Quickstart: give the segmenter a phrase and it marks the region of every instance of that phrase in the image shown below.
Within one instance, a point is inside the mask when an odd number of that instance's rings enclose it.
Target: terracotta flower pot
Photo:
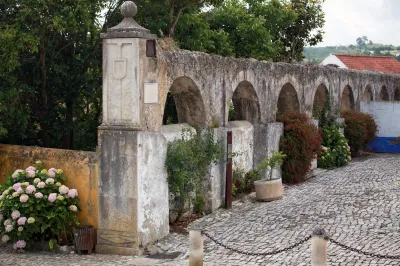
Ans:
[[[283,190],[282,179],[278,178],[280,179],[268,180],[262,180],[256,181],[254,182],[256,193],[256,200],[259,201],[272,201],[281,199],[283,196]]]

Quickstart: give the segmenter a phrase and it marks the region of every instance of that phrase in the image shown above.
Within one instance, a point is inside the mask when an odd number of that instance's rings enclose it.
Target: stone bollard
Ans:
[[[202,266],[203,264],[203,236],[200,229],[190,229],[189,232],[189,266]]]
[[[311,241],[312,256],[311,263],[312,266],[327,266],[327,245],[328,239],[329,239],[324,230],[325,229],[315,229],[313,233]]]

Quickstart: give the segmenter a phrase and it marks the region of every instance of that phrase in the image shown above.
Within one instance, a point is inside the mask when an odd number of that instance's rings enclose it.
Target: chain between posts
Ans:
[[[341,243],[331,238],[329,238],[329,241],[338,246],[350,251],[354,252],[367,256],[384,259],[393,259],[395,260],[400,259],[400,255],[395,256],[389,255],[376,254],[358,249],[354,248],[351,247]]]
[[[310,235],[305,238],[302,240],[288,247],[281,249],[268,252],[253,252],[243,251],[233,247],[231,247],[227,245],[216,239],[205,231],[201,232],[206,236],[212,241],[218,245],[224,247],[224,248],[237,253],[245,255],[254,256],[267,256],[274,255],[288,251],[297,247],[301,245],[310,240],[312,236]]]
[[[233,247],[227,245],[216,239],[207,232],[203,230],[200,232],[207,237],[212,241],[218,245],[226,249],[243,255],[256,256],[267,256],[279,254],[293,249],[303,244],[311,239],[313,235],[310,235],[292,245],[282,249],[266,252],[255,252],[243,251]],[[375,253],[360,250],[360,249],[350,247],[335,240],[325,235],[326,239],[336,245],[347,250],[361,254],[367,256],[383,259],[391,259],[395,260],[400,259],[400,255],[395,256],[391,255],[373,254]]]

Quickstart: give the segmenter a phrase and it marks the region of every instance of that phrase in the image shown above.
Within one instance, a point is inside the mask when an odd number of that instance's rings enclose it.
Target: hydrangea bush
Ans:
[[[325,126],[323,129],[322,127],[323,142],[322,147],[322,152],[318,158],[318,167],[328,169],[330,169],[347,165],[351,158],[350,146],[345,138],[340,132],[336,125]]]
[[[2,242],[6,242],[13,241],[15,249],[23,249],[27,247],[35,241],[48,241],[51,249],[55,243],[60,242],[60,237],[65,234],[75,225],[79,224],[78,219],[75,213],[79,210],[78,205],[78,193],[76,189],[70,189],[61,183],[67,178],[63,174],[63,170],[52,168],[47,170],[43,168],[42,162],[37,161],[34,166],[30,166],[24,170],[17,170],[7,176],[4,184],[0,185],[0,235]]]

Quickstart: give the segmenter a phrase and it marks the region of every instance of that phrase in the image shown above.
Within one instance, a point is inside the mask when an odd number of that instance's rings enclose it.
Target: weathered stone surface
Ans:
[[[233,162],[233,169],[242,169],[246,172],[250,171],[253,167],[253,160],[254,138],[254,126],[250,122],[246,121],[230,121],[228,125],[229,128],[232,132],[232,151],[236,155],[232,158]]]
[[[190,134],[196,134],[196,130],[188,124],[186,123],[181,123],[183,124],[179,124],[163,125],[161,128],[161,132],[168,142],[172,142],[176,139],[180,139],[183,137],[186,139],[190,137]],[[183,131],[188,131],[183,135],[182,136]]]
[[[204,181],[205,185],[205,209],[208,213],[213,211],[224,205],[225,201],[226,175],[226,170],[225,159],[220,163],[216,165],[212,163],[210,166],[210,174],[206,176]],[[214,141],[220,143],[224,147],[224,151],[226,154],[227,144],[227,128],[222,127],[218,128],[211,129],[214,137]]]
[[[167,141],[161,133],[157,132],[139,132],[138,135],[138,189],[140,192],[138,196],[138,230],[140,234],[141,245],[145,246],[158,240],[165,236],[169,233],[169,198],[167,178],[167,172],[164,163],[166,159],[167,147]]]
[[[100,132],[101,154],[100,158],[99,207],[100,212],[98,242],[100,252],[118,252],[118,254],[138,255],[139,246],[148,244],[168,234],[169,229],[168,222],[168,186],[166,182],[167,175],[164,164],[166,153],[166,141],[161,133],[136,131],[112,131],[106,130]]]

